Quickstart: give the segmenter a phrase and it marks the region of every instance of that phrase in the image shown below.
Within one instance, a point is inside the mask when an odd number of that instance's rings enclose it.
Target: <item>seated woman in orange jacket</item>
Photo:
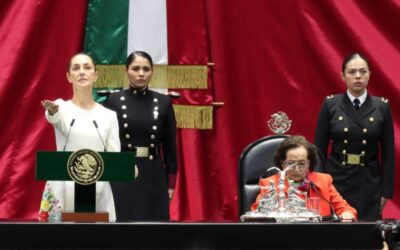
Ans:
[[[317,154],[315,146],[310,143],[302,136],[293,136],[287,138],[281,143],[276,151],[274,160],[277,167],[284,169],[290,166],[291,168],[286,171],[285,188],[287,192],[288,184],[288,180],[292,180],[292,186],[297,186],[298,189],[302,191],[307,191],[309,197],[320,197],[320,215],[324,217],[331,215],[331,205],[333,208],[335,213],[339,216],[341,221],[352,221],[357,219],[357,211],[346,202],[336,190],[332,182],[332,177],[328,174],[313,172],[315,166],[317,161]],[[267,178],[260,179],[259,186],[269,186],[270,180],[274,180],[276,189],[281,175],[279,173]],[[256,200],[251,206],[251,210],[254,211],[258,208],[260,199],[265,195],[266,189],[261,188]]]

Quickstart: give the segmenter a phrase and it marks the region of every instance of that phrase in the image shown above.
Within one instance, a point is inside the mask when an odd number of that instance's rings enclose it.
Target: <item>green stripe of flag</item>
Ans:
[[[99,64],[124,64],[127,54],[127,42],[129,6],[129,0],[89,0],[88,11],[85,33],[84,51],[91,54],[96,62]]]

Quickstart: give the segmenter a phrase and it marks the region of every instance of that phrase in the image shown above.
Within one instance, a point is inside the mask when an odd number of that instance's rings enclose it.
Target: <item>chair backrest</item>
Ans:
[[[259,187],[258,185],[260,177],[263,177],[267,174],[266,171],[269,167],[273,166],[274,153],[281,142],[289,136],[286,135],[276,135],[272,136],[268,136],[257,140],[246,147],[243,151],[240,157],[238,170],[239,198],[239,216],[250,210],[250,205],[254,202],[256,197],[259,192]]]

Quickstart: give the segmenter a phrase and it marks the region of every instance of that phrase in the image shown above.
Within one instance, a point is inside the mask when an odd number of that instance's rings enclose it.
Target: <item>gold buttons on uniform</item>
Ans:
[[[153,155],[150,155],[149,158],[151,160],[153,160],[154,156],[153,158]]]
[[[362,144],[365,144],[363,145],[367,144],[367,141],[366,140],[362,140]]]
[[[128,148],[132,148],[132,144],[128,144],[127,146]]]
[[[127,133],[125,136],[126,139],[129,139],[130,137],[129,133],[128,135]]]
[[[366,154],[364,150],[363,152],[362,150],[361,155],[365,155]]]
[[[121,101],[124,101],[125,99],[124,95],[123,97],[122,95],[120,98]]]
[[[348,140],[346,139],[342,142],[344,142],[344,144],[348,144]]]
[[[155,106],[154,109],[155,110],[157,111],[159,108],[158,106]]]
[[[154,97],[153,102],[157,103],[159,101],[157,100],[159,99],[155,98]]]
[[[348,132],[349,129],[346,127],[345,129],[344,127],[344,132]]]
[[[123,114],[122,116],[125,120],[127,118],[127,114]]]
[[[367,133],[368,131],[367,127],[366,129],[365,127],[363,130],[363,133]]]
[[[152,126],[153,131],[154,130],[157,130],[157,126],[153,125],[155,126]]]
[[[372,118],[371,116],[369,119],[370,122],[373,122],[374,120],[373,116]]]
[[[155,146],[152,142],[150,145],[151,148],[154,148]]]
[[[129,126],[127,125],[129,124],[125,123],[123,124],[124,128],[127,128]]]
[[[151,139],[155,139],[155,135],[153,133],[150,137]]]
[[[126,109],[126,105],[122,105],[121,109],[122,108],[124,111]]]
[[[345,153],[348,151],[344,150],[342,152],[343,154],[347,154]]]
[[[339,116],[338,119],[338,120],[342,121],[340,120],[343,120],[343,116]]]

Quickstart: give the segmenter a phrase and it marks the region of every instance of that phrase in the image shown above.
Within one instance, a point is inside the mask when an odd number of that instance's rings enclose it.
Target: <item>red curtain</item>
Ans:
[[[290,134],[302,134],[312,141],[319,109],[324,96],[345,91],[345,86],[340,77],[340,67],[343,56],[354,51],[360,51],[369,58],[372,74],[368,90],[371,94],[388,98],[391,104],[397,137],[399,130],[399,100],[400,76],[397,71],[400,64],[400,33],[397,25],[400,21],[400,0],[387,1],[285,0],[219,0],[168,0],[168,19],[173,4],[177,26],[167,28],[180,32],[178,37],[169,41],[169,45],[179,49],[170,54],[170,63],[203,63],[209,61],[216,63],[211,76],[213,88],[214,101],[221,101],[226,104],[214,112],[214,129],[205,131],[188,129],[181,130],[178,142],[181,152],[175,199],[171,205],[172,215],[175,220],[212,221],[237,220],[237,162],[244,147],[253,141],[269,134],[266,123],[272,114],[278,111],[285,111],[293,122]],[[41,99],[69,98],[72,92],[65,78],[66,64],[70,56],[81,49],[87,2],[79,0],[17,0],[0,2],[0,70],[0,104],[2,108],[0,130],[2,137],[0,144],[0,218],[34,218],[38,209],[43,183],[34,181],[34,159],[36,150],[54,149],[54,138],[52,128],[45,122],[40,104]],[[385,217],[399,217],[400,197],[400,183],[396,182],[395,198],[385,211]],[[192,98],[203,93],[188,90],[184,93]],[[396,155],[400,149],[399,140],[396,140]]]
[[[35,0],[16,0],[12,1],[0,1],[0,70],[0,106],[2,110],[0,114],[0,131],[2,138],[0,142],[0,218],[35,218],[39,208],[42,189],[44,183],[35,181],[35,154],[37,150],[55,150],[55,145],[53,128],[44,120],[44,112],[40,104],[40,99],[71,98],[71,88],[66,80],[67,61],[75,53],[81,50],[87,3],[80,0],[65,1]]]

